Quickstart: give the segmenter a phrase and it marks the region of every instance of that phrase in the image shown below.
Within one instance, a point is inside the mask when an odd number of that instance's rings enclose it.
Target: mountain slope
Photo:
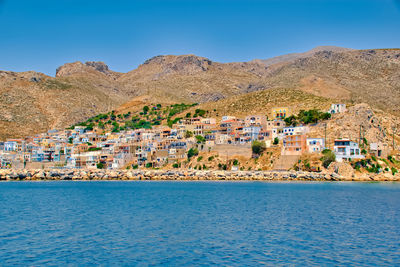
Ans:
[[[395,113],[400,111],[400,74],[400,49],[378,49],[374,50],[361,50],[345,52],[339,52],[323,51],[315,53],[312,57],[298,59],[279,68],[265,77],[264,82],[272,87],[277,86],[298,89],[306,92],[325,97],[351,101],[359,103],[364,102],[381,109]]]
[[[117,92],[113,92],[115,86],[113,82],[104,78],[100,78],[93,74],[91,75],[87,74],[80,76],[61,77],[53,78],[40,73],[32,72],[17,73],[13,72],[0,72],[0,140],[11,137],[20,137],[30,135],[34,133],[43,132],[53,128],[62,128],[75,122],[98,113],[107,111],[122,104],[125,100],[124,96]]]
[[[319,46],[314,48],[309,51],[302,53],[292,53],[275,57],[267,59],[258,60],[254,60],[254,62],[261,63],[265,65],[265,66],[269,66],[277,64],[284,63],[292,62],[296,60],[301,58],[305,58],[313,56],[315,53],[323,51],[340,52],[342,52],[351,51],[352,49],[333,46]]]
[[[218,63],[205,58],[192,55],[172,56],[159,56],[149,59],[136,69],[126,73],[119,73],[111,70],[103,62],[69,63],[58,68],[56,77],[51,77],[35,72],[0,72],[0,139],[24,136],[54,128],[62,128],[86,119],[99,113],[107,112],[124,104],[123,110],[134,109],[138,102],[130,99],[146,96],[139,101],[142,105],[148,98],[153,103],[203,103],[213,109],[217,107],[220,111],[242,114],[268,109],[272,104],[298,107],[313,106],[315,100],[316,106],[325,107],[334,102],[359,103],[365,102],[374,107],[398,116],[400,108],[400,49],[352,50],[328,47],[320,47],[307,53],[285,56],[283,58],[266,61],[257,60],[248,62],[226,63]],[[229,105],[235,101],[241,105],[224,110],[224,105]],[[281,94],[287,97],[278,102]],[[258,100],[264,105],[258,105],[254,99]]]
[[[157,56],[148,60],[136,69],[121,76],[118,80],[129,93],[133,96],[144,95],[142,94],[151,95],[157,99],[162,100],[166,99],[177,102],[204,102],[213,101],[241,93],[247,90],[240,85],[247,85],[258,80],[258,75],[242,69],[235,68],[227,64],[213,62],[208,59],[192,55],[174,56],[170,55],[168,56]]]

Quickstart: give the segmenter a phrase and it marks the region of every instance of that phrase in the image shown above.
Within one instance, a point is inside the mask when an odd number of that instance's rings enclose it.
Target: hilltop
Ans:
[[[271,58],[265,59],[258,59],[254,60],[254,62],[261,63],[267,66],[275,65],[275,64],[292,62],[298,59],[313,56],[315,53],[323,51],[342,52],[351,51],[352,49],[340,47],[332,46],[318,46],[306,52],[302,53],[292,53]]]
[[[219,63],[206,58],[193,55],[164,55],[154,57],[146,61],[136,69],[126,73],[113,72],[104,62],[80,62],[68,63],[56,69],[56,78],[32,71],[19,73],[7,71],[0,71],[0,139],[25,136],[55,128],[64,128],[99,114],[121,109],[128,110],[136,110],[147,104],[156,103],[164,104],[181,103],[191,104],[199,103],[209,110],[218,110],[219,117],[228,112],[242,114],[269,109],[273,105],[293,106],[294,110],[306,107],[326,108],[331,102],[342,102],[350,104],[366,103],[372,107],[398,116],[400,99],[400,49],[383,49],[355,50],[333,47],[319,47],[305,53],[293,54],[267,60],[255,60],[247,62]]]

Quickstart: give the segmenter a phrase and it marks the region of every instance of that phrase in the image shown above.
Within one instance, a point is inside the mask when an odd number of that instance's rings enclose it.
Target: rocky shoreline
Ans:
[[[400,176],[388,174],[361,174],[350,177],[344,177],[336,173],[322,172],[284,171],[234,171],[196,170],[97,170],[67,169],[45,170],[24,170],[0,169],[0,180],[7,181],[26,181],[49,180],[224,180],[235,181],[246,180],[269,181],[400,181]]]

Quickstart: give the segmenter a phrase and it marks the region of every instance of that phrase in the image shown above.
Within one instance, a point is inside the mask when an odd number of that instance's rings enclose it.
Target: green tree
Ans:
[[[273,145],[278,145],[279,141],[279,138],[277,137],[275,137],[273,143]]]
[[[196,156],[200,153],[199,152],[197,148],[190,148],[188,152],[187,153],[188,159],[193,158],[191,157]]]
[[[195,117],[200,116],[200,117],[204,117],[204,116],[206,113],[206,111],[201,109],[196,109],[195,112]]]
[[[100,162],[96,164],[97,168],[100,169],[104,169],[104,164]]]
[[[251,146],[253,154],[258,155],[258,156],[262,154],[266,149],[266,146],[264,142],[261,142],[256,140],[252,142],[252,146]]]
[[[174,163],[173,166],[173,168],[179,168],[179,164],[178,163]]]
[[[200,135],[196,135],[195,137],[197,141],[198,145],[199,144],[205,143],[206,139],[202,136]]]
[[[189,138],[193,136],[193,132],[192,132],[188,130],[185,132],[185,136],[183,137],[188,138]]]
[[[143,109],[143,113],[146,114],[148,113],[149,109],[149,107],[148,106],[144,106]]]

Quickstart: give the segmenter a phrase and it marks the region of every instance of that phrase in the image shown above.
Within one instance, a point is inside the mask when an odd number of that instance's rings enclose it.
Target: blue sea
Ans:
[[[86,182],[59,181],[55,182],[0,182],[0,266],[22,265],[27,266],[90,266],[94,265],[111,266],[142,266],[155,265],[178,266],[216,265],[229,266],[277,266],[281,265],[300,266],[400,266],[400,184],[390,183],[320,183],[282,182],[274,183],[252,182],[218,182],[92,181]]]

